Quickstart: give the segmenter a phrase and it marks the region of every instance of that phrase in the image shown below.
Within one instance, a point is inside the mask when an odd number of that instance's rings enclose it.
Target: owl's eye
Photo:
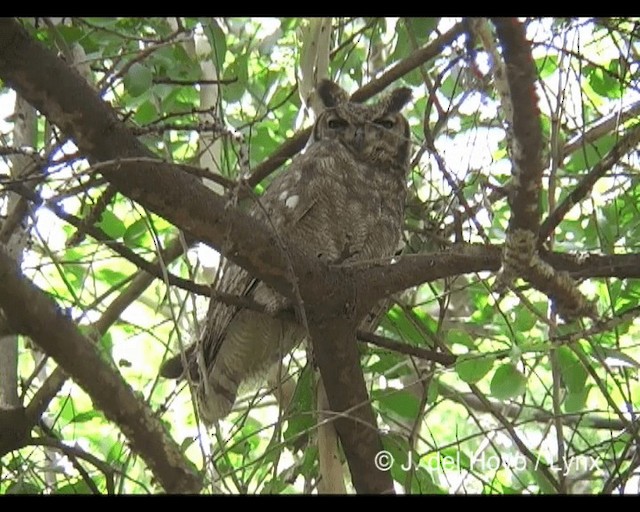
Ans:
[[[335,118],[329,119],[327,123],[328,128],[333,129],[343,129],[347,127],[348,126],[348,122],[340,118]]]
[[[374,119],[374,123],[386,129],[390,129],[394,127],[395,123],[394,121],[388,118],[380,118],[375,120]]]

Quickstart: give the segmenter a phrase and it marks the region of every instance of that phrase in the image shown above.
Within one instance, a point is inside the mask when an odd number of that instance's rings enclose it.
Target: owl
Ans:
[[[276,177],[261,197],[255,198],[248,212],[267,229],[275,230],[284,247],[293,244],[329,264],[341,264],[386,258],[394,254],[400,242],[411,147],[409,124],[399,112],[412,97],[409,88],[398,88],[376,103],[365,105],[350,101],[347,93],[331,80],[322,80],[315,91],[324,108],[318,116],[305,150],[292,161],[288,168]],[[196,399],[201,420],[208,425],[228,415],[234,404],[239,388],[257,382],[304,338],[306,333],[302,326],[268,314],[224,304],[212,298],[203,332],[196,343],[162,365],[161,375],[168,378],[182,378],[188,373],[197,386]],[[261,304],[271,313],[292,306],[288,300],[235,264],[224,259],[217,288],[221,292],[248,297]]]

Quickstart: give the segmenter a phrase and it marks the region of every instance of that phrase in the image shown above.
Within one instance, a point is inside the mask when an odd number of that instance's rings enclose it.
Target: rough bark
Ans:
[[[63,314],[54,302],[20,273],[14,260],[0,249],[0,282],[4,283],[0,291],[0,307],[5,311],[8,321],[16,330],[29,336],[85,389],[97,406],[104,411],[106,416],[118,424],[131,443],[132,447],[145,461],[167,492],[198,492],[202,485],[200,478],[195,471],[185,460],[178,446],[168,435],[163,426],[148,406],[134,394],[133,390],[125,383],[119,373],[103,360],[96,346],[81,335],[75,322]]]

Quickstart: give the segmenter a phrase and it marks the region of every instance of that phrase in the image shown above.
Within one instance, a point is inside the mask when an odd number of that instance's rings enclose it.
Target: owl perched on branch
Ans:
[[[380,259],[394,255],[400,241],[411,146],[409,124],[399,112],[411,98],[411,89],[398,88],[376,103],[365,105],[349,101],[348,94],[332,81],[323,80],[315,90],[325,108],[318,116],[305,151],[294,159],[288,168],[275,179],[261,197],[255,199],[249,211],[267,229],[274,229],[284,245],[296,245],[312,256],[333,264]],[[197,383],[197,403],[201,418],[207,425],[228,415],[236,399],[239,386],[263,376],[305,337],[305,330],[300,325],[262,313],[224,304],[212,298],[203,333],[197,343],[188,348],[185,354],[176,356],[162,365],[161,374],[168,378],[180,378],[187,374],[182,363],[187,362],[190,377]],[[226,259],[223,264],[218,291],[248,297],[274,311],[291,305],[285,298]]]

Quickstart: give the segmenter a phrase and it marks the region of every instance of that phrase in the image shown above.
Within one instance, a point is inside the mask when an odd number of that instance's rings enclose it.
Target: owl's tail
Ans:
[[[182,354],[178,354],[178,355],[166,360],[160,368],[160,376],[166,379],[181,379],[185,374],[183,361],[182,358]],[[194,347],[193,345],[185,350],[185,356],[187,361],[192,360]],[[193,366],[191,363],[189,366]]]
[[[234,382],[222,373],[213,375],[199,383],[198,387],[197,396],[198,409],[201,421],[207,425],[211,425],[216,421],[225,418],[231,411],[236,400],[239,384]]]
[[[220,371],[215,374],[209,374],[209,378],[201,380],[196,357],[196,344],[192,344],[185,351],[184,355],[179,354],[165,361],[160,368],[160,374],[163,378],[172,379],[181,379],[186,377],[185,360],[187,364],[191,381],[197,384],[197,398],[198,410],[202,421],[206,424],[210,424],[229,415],[235,402],[239,384],[227,376],[224,371]]]

